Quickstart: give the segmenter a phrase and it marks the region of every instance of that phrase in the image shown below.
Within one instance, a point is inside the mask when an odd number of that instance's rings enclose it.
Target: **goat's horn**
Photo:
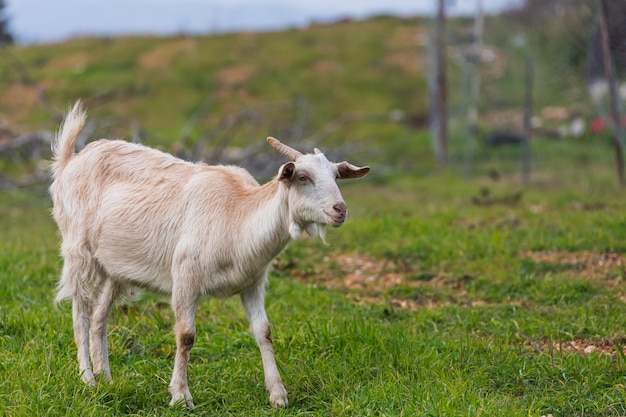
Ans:
[[[274,137],[268,137],[267,140],[273,148],[277,150],[280,153],[286,156],[294,161],[299,157],[303,155],[302,153],[282,143]]]

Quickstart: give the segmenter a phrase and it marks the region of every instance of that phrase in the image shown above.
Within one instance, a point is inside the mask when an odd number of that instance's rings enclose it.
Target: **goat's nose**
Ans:
[[[347,207],[345,203],[343,202],[339,202],[334,205],[333,208],[337,213],[339,215],[343,217],[346,216],[347,212]]]

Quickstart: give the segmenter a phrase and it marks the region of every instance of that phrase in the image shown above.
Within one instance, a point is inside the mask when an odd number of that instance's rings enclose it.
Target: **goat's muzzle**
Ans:
[[[347,217],[347,207],[345,202],[341,201],[333,205],[332,210],[325,211],[331,220],[329,223],[332,227],[338,227],[342,225],[345,221]]]

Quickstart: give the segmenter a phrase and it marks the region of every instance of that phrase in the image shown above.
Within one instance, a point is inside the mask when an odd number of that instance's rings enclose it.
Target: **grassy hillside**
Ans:
[[[76,98],[83,98],[95,117],[112,117],[119,123],[112,133],[127,136],[131,121],[141,122],[149,142],[169,145],[175,140],[187,119],[210,97],[209,114],[198,124],[196,134],[208,130],[225,117],[242,110],[269,102],[303,99],[308,107],[307,131],[311,133],[346,111],[386,113],[398,108],[412,114],[421,114],[426,106],[424,77],[419,72],[420,52],[415,43],[419,23],[413,19],[378,18],[368,21],[295,29],[282,32],[229,34],[199,37],[177,37],[81,38],[58,44],[16,48],[10,51],[21,60],[33,79],[46,89],[53,104],[64,110]],[[54,124],[40,108],[32,91],[19,84],[16,73],[5,65],[0,80],[0,114],[17,129],[53,128]],[[390,125],[368,133],[365,128],[351,135],[362,139],[376,137],[386,130],[386,135],[399,135],[403,128]],[[262,139],[263,132],[256,138],[247,137],[246,141]]]
[[[57,124],[38,102],[37,89],[23,83],[23,75],[10,57],[15,56],[30,78],[46,92],[52,105],[63,112],[77,97],[84,100],[92,120],[99,121],[92,136],[131,138],[136,133],[146,143],[176,152],[186,151],[187,158],[198,141],[207,149],[223,145],[239,148],[261,142],[269,134],[293,143],[313,137],[319,147],[345,158],[349,152],[357,162],[380,166],[374,175],[398,172],[431,172],[435,166],[427,125],[428,34],[434,24],[429,19],[380,17],[362,21],[351,21],[276,32],[167,37],[80,38],[57,44],[7,48],[0,63],[0,115],[3,125],[17,132],[56,128]],[[585,72],[562,56],[571,42],[569,21],[558,26],[558,36],[549,35],[556,29],[547,26],[525,27],[522,22],[498,16],[486,18],[485,43],[496,59],[482,64],[482,99],[477,137],[468,143],[468,124],[460,116],[465,114],[467,76],[460,58],[474,23],[467,19],[450,20],[448,28],[448,63],[451,123],[450,162],[457,173],[482,176],[492,171],[519,175],[520,148],[490,149],[481,145],[482,134],[511,123],[521,129],[524,77],[523,50],[513,45],[516,35],[525,35],[536,65],[533,115],[541,116],[544,106],[562,106],[567,111],[587,117],[594,115],[580,77]],[[533,182],[578,184],[613,177],[613,159],[608,134],[557,143],[545,141],[540,131],[533,140]],[[16,171],[15,167],[0,160],[0,172]],[[574,41],[574,46],[584,50],[585,42]],[[564,121],[552,122],[552,129]]]

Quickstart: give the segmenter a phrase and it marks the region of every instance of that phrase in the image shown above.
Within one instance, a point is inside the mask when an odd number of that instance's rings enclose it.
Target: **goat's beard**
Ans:
[[[329,245],[326,239],[326,225],[322,223],[312,223],[308,225],[307,225],[305,230],[311,237],[315,237],[319,236],[322,241],[324,245],[329,246]]]
[[[315,237],[319,236],[322,241],[326,246],[330,246],[326,239],[326,224],[322,223],[311,223],[304,226],[306,233],[310,236],[315,238]],[[302,226],[295,222],[292,222],[289,227],[289,233],[292,239],[297,239],[301,236],[302,230],[301,228]]]

